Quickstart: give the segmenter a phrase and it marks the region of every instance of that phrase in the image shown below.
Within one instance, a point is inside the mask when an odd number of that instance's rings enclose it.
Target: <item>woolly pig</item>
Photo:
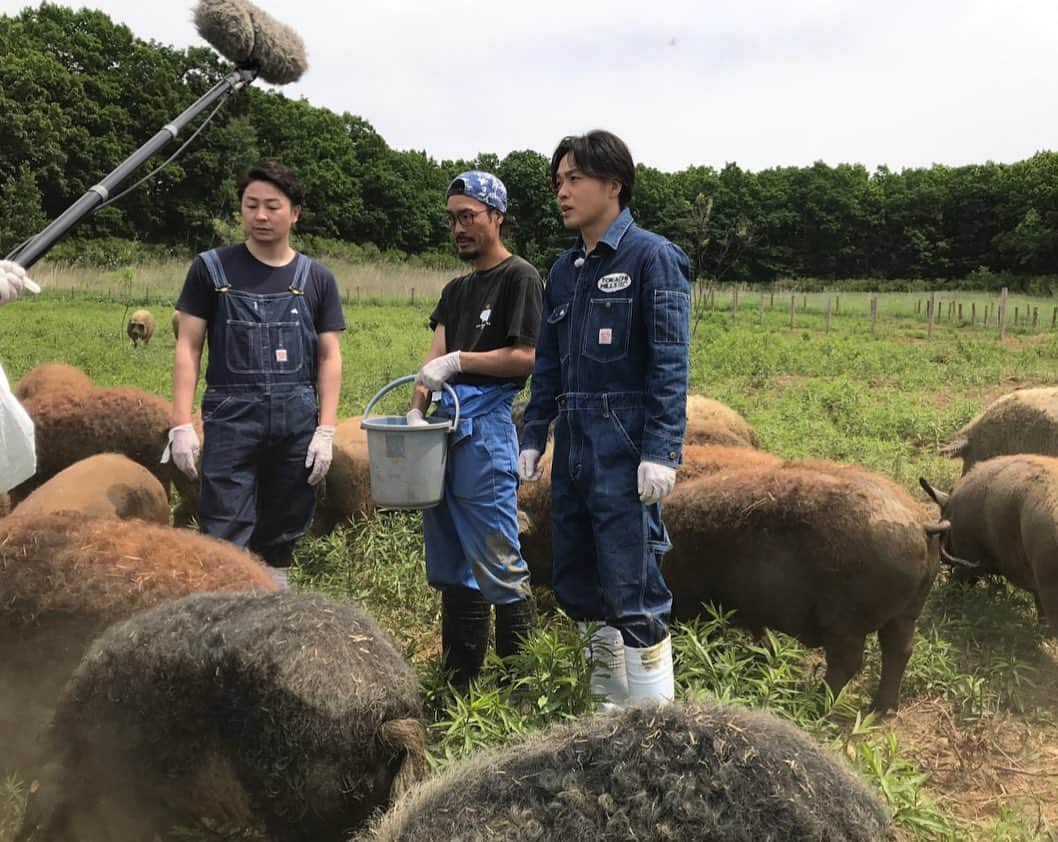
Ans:
[[[81,369],[69,364],[58,362],[50,362],[37,365],[20,379],[14,390],[15,395],[21,402],[48,392],[68,392],[78,390],[92,389],[93,385],[89,377]]]
[[[109,624],[156,605],[200,591],[276,590],[275,582],[262,563],[249,552],[189,530],[178,530],[141,521],[112,521],[68,513],[12,516],[0,521],[0,746],[0,775],[34,762],[39,750],[35,743],[36,733],[49,716],[60,689],[81,658],[91,639]]]
[[[1051,630],[1058,634],[1058,458],[1035,455],[1014,455],[994,458],[978,463],[956,483],[950,495],[936,490],[924,480],[919,481],[940,507],[942,516],[952,524],[946,544],[952,555],[981,565],[976,571],[1003,575],[1015,585],[1034,594],[1041,623],[1049,623]]]
[[[963,458],[963,474],[977,463],[997,456],[1024,453],[1058,456],[1058,388],[1033,388],[1016,391],[998,398],[961,429],[954,440],[940,449],[943,456]]]
[[[23,839],[59,840],[73,828],[100,828],[98,835],[113,839],[150,839],[176,825],[211,819],[217,826],[263,830],[273,840],[319,842],[342,839],[408,788],[425,769],[425,738],[417,679],[391,639],[361,608],[313,595],[286,591],[264,595],[197,595],[164,605],[111,627],[93,644],[63,692],[48,738],[59,760],[47,767],[27,805]]]
[[[168,491],[171,484],[176,486],[183,500],[197,502],[199,484],[188,479],[170,463],[161,465],[160,457],[167,442],[171,411],[169,402],[158,396],[137,388],[85,389],[73,392],[46,392],[26,401],[24,407],[34,421],[37,455],[37,474],[11,491],[12,502],[17,504],[34,489],[65,468],[87,457],[102,453],[120,453],[149,470]]]
[[[726,842],[764,842],[782,840],[827,840],[831,842],[879,842],[892,836],[887,811],[851,770],[794,727],[770,714],[709,703],[636,707],[556,726],[496,751],[484,752],[456,764],[416,789],[361,838],[361,842],[433,842],[440,839],[473,842],[576,839],[580,842],[615,840],[722,840]]]
[[[518,496],[521,552],[530,569],[532,583],[547,586],[551,581],[552,550],[550,477],[551,471],[551,450],[541,457],[541,477],[538,481],[521,483]],[[677,486],[697,477],[721,471],[740,470],[748,467],[778,465],[783,461],[779,457],[751,449],[741,442],[736,446],[704,445],[688,445],[683,448],[683,463],[677,468]]]
[[[35,490],[18,505],[13,514],[21,516],[63,511],[73,511],[99,518],[124,519],[136,518],[168,525],[170,517],[167,493],[158,479],[140,465],[119,454],[100,454],[77,462],[57,474]]]
[[[147,309],[138,309],[131,314],[127,326],[127,333],[136,348],[138,341],[142,341],[145,345],[149,344],[150,339],[154,332],[156,324],[154,316]]]
[[[827,661],[826,682],[836,695],[861,667],[866,634],[877,631],[882,653],[882,675],[872,706],[882,711],[897,707],[901,679],[911,653],[914,625],[938,570],[938,557],[929,535],[945,528],[945,524],[927,527],[921,523],[918,505],[891,481],[860,468],[842,466],[831,470],[788,464],[719,473],[677,485],[665,502],[664,514],[673,547],[663,560],[663,574],[673,594],[673,617],[681,621],[697,616],[706,602],[735,610],[735,622],[759,634],[766,627],[795,636],[808,646],[823,646]]]
[[[699,395],[688,395],[686,409],[687,423],[684,444],[706,445],[741,446],[756,448],[759,444],[757,436],[753,429],[739,413],[722,403]]]

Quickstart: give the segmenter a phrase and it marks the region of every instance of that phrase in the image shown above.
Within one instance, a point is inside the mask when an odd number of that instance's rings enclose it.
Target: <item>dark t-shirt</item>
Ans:
[[[293,281],[296,259],[281,267],[270,266],[256,259],[244,244],[235,244],[216,249],[231,288],[250,293],[261,294],[281,293],[287,290]],[[305,304],[312,316],[317,333],[342,330],[346,327],[335,277],[331,271],[314,260],[304,289]],[[207,269],[201,257],[196,257],[189,270],[175,309],[203,319],[212,324],[218,298]]]
[[[538,272],[530,263],[517,256],[511,256],[493,268],[455,278],[447,283],[430,318],[430,328],[434,330],[439,323],[445,325],[446,351],[489,351],[515,344],[535,345],[541,320],[543,285]],[[521,388],[526,383],[527,377],[496,378],[492,376],[460,373],[451,382],[471,385],[514,384]]]

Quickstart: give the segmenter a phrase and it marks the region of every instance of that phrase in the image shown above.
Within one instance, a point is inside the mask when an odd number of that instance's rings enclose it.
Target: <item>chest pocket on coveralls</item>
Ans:
[[[225,346],[228,366],[231,371],[244,374],[279,373],[287,374],[300,371],[304,362],[304,354],[301,323],[297,321],[275,322],[257,322],[228,319]]]
[[[569,354],[569,324],[565,321],[570,309],[570,301],[554,306],[546,321],[555,332],[560,358],[565,359]]]
[[[633,298],[590,298],[585,324],[582,351],[585,356],[597,362],[612,362],[622,358],[627,354],[631,325]]]

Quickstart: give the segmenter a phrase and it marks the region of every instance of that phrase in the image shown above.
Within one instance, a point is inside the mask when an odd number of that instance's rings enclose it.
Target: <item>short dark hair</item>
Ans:
[[[582,136],[567,136],[561,140],[552,157],[550,171],[552,186],[556,186],[557,172],[560,164],[567,154],[572,156],[578,168],[588,176],[601,179],[613,179],[620,182],[619,204],[622,209],[628,206],[632,197],[635,179],[635,166],[629,150],[625,142],[612,133],[604,130],[594,130]]]
[[[304,193],[300,181],[291,169],[285,165],[273,160],[262,160],[250,168],[240,180],[238,184],[238,195],[241,202],[245,189],[251,182],[258,181],[269,182],[287,196],[293,206],[302,206],[304,199]]]

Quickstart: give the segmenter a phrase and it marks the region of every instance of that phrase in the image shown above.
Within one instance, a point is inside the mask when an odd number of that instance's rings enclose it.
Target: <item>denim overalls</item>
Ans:
[[[522,448],[545,451],[548,426],[556,416],[552,470],[553,586],[559,603],[575,621],[603,621],[620,629],[625,645],[643,649],[667,637],[672,598],[660,571],[661,558],[670,547],[659,504],[644,507],[637,495],[637,469],[643,459],[675,467],[681,460],[688,373],[690,299],[689,260],[676,245],[635,225],[628,210],[623,210],[591,253],[585,256],[582,245],[562,254],[551,269],[546,290],[530,400],[525,413]]]
[[[315,387],[318,338],[303,293],[313,261],[298,252],[293,281],[288,292],[265,294],[249,293],[230,287],[216,250],[201,254],[217,296],[217,307],[209,326],[209,360],[206,391],[201,404],[204,428],[201,494],[198,513],[201,531],[258,552],[270,563],[280,566],[288,565],[293,544],[306,530],[315,505],[315,488],[307,483],[306,453],[317,423],[318,407]]]
[[[505,605],[530,597],[528,568],[520,552],[517,510],[517,436],[511,417],[511,407],[518,390],[515,385],[475,386],[460,384],[453,386],[461,402],[459,427],[450,435],[443,500],[438,506],[423,511],[428,584],[440,590],[452,585],[478,590],[490,604]],[[451,418],[454,409],[446,390],[434,416]]]

